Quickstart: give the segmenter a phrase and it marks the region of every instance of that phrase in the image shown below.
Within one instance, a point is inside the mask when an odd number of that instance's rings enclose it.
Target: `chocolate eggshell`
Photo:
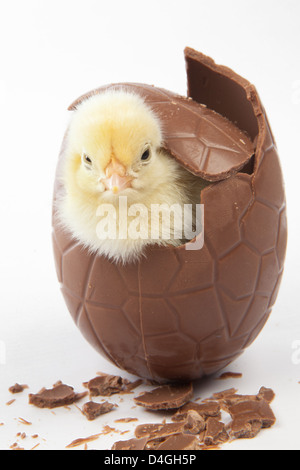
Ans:
[[[284,267],[287,235],[286,206],[283,179],[275,142],[263,107],[254,86],[228,68],[216,65],[213,60],[187,47],[185,51],[188,81],[188,97],[183,104],[191,112],[201,104],[219,113],[248,135],[255,149],[255,156],[251,159],[251,146],[243,139],[248,150],[228,156],[226,149],[220,153],[215,164],[191,157],[191,146],[186,145],[186,135],[180,135],[180,151],[172,146],[172,139],[166,138],[166,147],[172,155],[192,172],[214,183],[203,190],[201,200],[205,209],[204,244],[202,250],[186,250],[186,246],[174,247],[151,247],[139,262],[122,265],[90,253],[68,233],[61,229],[54,211],[53,222],[53,243],[57,274],[66,303],[75,323],[92,346],[118,367],[139,376],[161,382],[194,380],[221,370],[241,354],[255,339],[267,321],[277,296]],[[180,97],[166,91],[162,102],[156,97],[156,109],[164,110],[174,104],[181,106]],[[138,84],[126,84],[145,96],[150,101],[162,91],[155,88]],[[59,179],[65,146],[63,142],[55,183],[54,202],[62,190]],[[70,108],[75,109],[77,103],[91,94],[101,92],[101,88],[81,97]]]

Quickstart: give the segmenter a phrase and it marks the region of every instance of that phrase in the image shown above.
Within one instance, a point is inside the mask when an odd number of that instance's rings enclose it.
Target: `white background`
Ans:
[[[132,81],[153,84],[183,94],[187,93],[183,49],[187,45],[211,56],[219,63],[229,66],[255,84],[266,108],[277,141],[286,183],[289,223],[289,243],[285,274],[278,300],[269,321],[256,341],[228,370],[242,372],[243,379],[220,381],[211,378],[197,385],[197,396],[206,397],[213,392],[236,385],[241,393],[256,393],[262,385],[272,387],[277,395],[273,405],[278,423],[270,430],[266,430],[253,440],[242,440],[224,447],[230,449],[299,449],[300,390],[299,247],[300,234],[299,215],[299,185],[300,163],[299,137],[300,111],[300,27],[300,0],[196,0],[106,1],[96,0],[8,1],[0,0],[0,130],[1,140],[0,175],[0,220],[1,224],[0,263],[1,302],[0,307],[0,424],[0,449],[8,449],[15,441],[28,450],[39,442],[39,449],[62,449],[74,439],[101,432],[104,423],[120,429],[133,429],[133,425],[116,425],[114,419],[137,415],[141,422],[161,420],[162,416],[156,417],[133,407],[132,395],[124,398],[117,411],[89,423],[78,409],[39,410],[28,405],[28,392],[36,392],[43,386],[50,387],[59,379],[82,391],[82,382],[94,377],[97,371],[119,372],[95,352],[75,327],[63,301],[56,278],[51,247],[51,208],[52,188],[57,157],[68,118],[67,106],[85,91],[110,82]],[[108,449],[115,440],[130,438],[132,433],[123,435],[110,434],[90,444],[89,448]],[[12,397],[7,388],[16,382],[29,384],[30,389],[21,394],[11,406],[5,405]],[[38,439],[16,439],[17,432],[40,435]],[[32,421],[31,427],[20,424],[19,417]]]

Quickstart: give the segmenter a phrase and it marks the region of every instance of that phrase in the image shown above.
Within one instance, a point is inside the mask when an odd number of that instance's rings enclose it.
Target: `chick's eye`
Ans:
[[[83,157],[83,161],[89,165],[93,164],[92,163],[92,161],[90,157],[86,154],[84,154]]]
[[[148,160],[150,156],[150,150],[148,149],[146,149],[143,153],[141,157],[141,160],[144,161]]]

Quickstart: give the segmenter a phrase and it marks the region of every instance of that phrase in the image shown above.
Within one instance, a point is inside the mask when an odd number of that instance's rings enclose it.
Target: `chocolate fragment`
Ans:
[[[270,427],[276,423],[276,419],[270,406],[268,402],[263,399],[257,400],[250,399],[246,400],[235,403],[228,406],[228,411],[233,419],[233,420],[237,419],[241,420],[242,419],[249,423],[252,420],[260,420],[262,428],[266,428]]]
[[[11,450],[25,450],[24,448],[20,447],[18,443],[14,442],[16,443],[13,443],[10,447]]]
[[[235,395],[237,391],[238,390],[234,388],[230,388],[219,392],[214,393],[212,396],[213,399],[218,400],[225,398],[229,396]]]
[[[12,399],[10,400],[5,404],[8,406],[9,406],[16,401],[14,400],[16,399]]]
[[[189,410],[187,413],[187,417],[184,426],[184,430],[192,434],[198,434],[204,431],[206,427],[206,423],[204,418],[194,410]]]
[[[182,406],[190,400],[193,396],[193,388],[192,383],[188,384],[170,385],[165,385],[157,388],[149,392],[146,392],[134,398],[135,402],[139,405],[143,406],[148,409],[155,410],[166,410],[178,408]]]
[[[204,444],[208,446],[217,445],[221,444],[227,441],[228,441],[229,437],[225,427],[224,423],[215,418],[208,418],[206,424],[206,429],[204,437]]]
[[[28,388],[28,386],[24,384],[23,385],[16,383],[16,384],[10,387],[9,390],[12,394],[15,394],[20,393],[24,391],[24,389]]]
[[[18,420],[21,424],[27,425],[28,425],[28,426],[33,424],[27,420],[23,419],[25,418],[19,417]]]
[[[225,372],[221,374],[218,378],[220,380],[222,380],[232,378],[242,378],[242,374],[241,373]]]
[[[127,417],[129,418],[122,418],[114,420],[114,422],[119,423],[125,423],[137,421],[139,420],[137,418],[133,418]]]
[[[149,440],[154,439],[161,439],[169,436],[173,434],[177,434],[183,432],[184,428],[184,424],[180,423],[169,423],[165,424],[151,423],[149,424],[143,424],[136,427],[135,432],[135,436],[138,438],[148,438]]]
[[[118,393],[125,390],[129,386],[130,382],[120,376],[116,376],[103,373],[84,384],[88,388],[91,397],[98,396],[110,396],[113,394]]]
[[[269,388],[263,387],[261,387],[257,396],[257,397],[262,398],[269,403],[270,403],[274,400],[275,396],[275,394],[273,390]]]
[[[233,401],[226,407],[232,418],[230,436],[237,439],[240,438],[254,438],[262,428],[268,428],[275,424],[276,419],[268,402],[258,396],[250,396],[250,398],[239,398],[239,401]]]
[[[237,417],[233,419],[231,424],[230,437],[237,439],[245,438],[250,439],[255,437],[259,433],[262,428],[261,420],[253,418]]]
[[[139,379],[133,382],[131,382],[128,380],[124,379],[124,388],[122,392],[123,393],[129,393],[136,389],[140,385],[144,382],[143,381],[142,379]]]
[[[147,442],[147,438],[144,438],[138,439],[133,438],[128,440],[122,441],[118,441],[113,444],[112,449],[113,450],[144,450]]]
[[[90,401],[83,405],[82,411],[85,416],[86,416],[88,420],[93,420],[100,416],[101,415],[105,414],[111,411],[115,408],[115,405],[106,401],[102,403],[97,403]]]
[[[199,441],[196,436],[188,434],[182,433],[178,434],[176,434],[169,437],[164,441],[160,444],[158,446],[155,450],[198,450],[199,448]]]
[[[191,402],[186,404],[179,409],[172,417],[172,421],[181,421],[187,419],[189,411],[194,411],[198,413],[201,417],[205,419],[209,417],[220,417],[220,413],[221,409],[220,404],[215,401],[209,401],[204,403],[200,403]]]
[[[40,408],[50,408],[50,409],[58,407],[72,404],[87,395],[87,392],[79,394],[75,393],[73,387],[63,384],[59,382],[51,389],[47,389],[43,388],[41,391],[36,394],[29,394],[29,403]]]
[[[68,448],[73,448],[87,443],[98,439],[101,434],[101,433],[93,435],[92,435],[85,438],[79,438],[74,440],[69,444],[65,447]]]
[[[248,401],[258,401],[263,400],[270,404],[272,400],[273,400],[275,395],[273,391],[270,389],[266,389],[261,391],[256,395],[244,395],[235,393],[231,395],[231,394],[226,395],[225,397],[220,399],[220,403],[222,404],[222,408],[229,412],[229,407],[238,403]]]
[[[256,436],[261,429],[272,426],[276,420],[268,402],[263,398],[263,394],[271,400],[275,392],[262,386],[257,395],[241,395],[233,388],[215,393],[214,400],[210,399],[202,400],[202,403],[190,402],[186,403],[178,409],[171,418],[173,423],[150,423],[138,425],[135,429],[135,439],[115,443],[113,449],[123,450],[133,448],[139,444],[144,450],[175,450],[218,449],[230,439],[249,438]],[[221,420],[221,409],[229,413],[232,419],[227,426]],[[163,386],[152,390],[156,394],[158,390],[166,392],[167,387]]]

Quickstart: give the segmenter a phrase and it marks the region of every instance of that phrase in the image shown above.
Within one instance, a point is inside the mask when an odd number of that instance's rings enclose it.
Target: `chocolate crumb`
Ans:
[[[138,419],[137,418],[133,418],[127,417],[129,418],[122,418],[114,420],[114,422],[119,423],[125,423],[138,421]]]
[[[74,440],[69,444],[65,447],[68,448],[73,448],[78,446],[83,445],[87,443],[98,439],[101,434],[101,433],[93,435],[85,438],[79,438]]]
[[[38,443],[33,447],[32,446],[31,450],[35,450],[36,448],[40,446],[40,443]]]
[[[14,442],[16,443],[13,443],[10,447],[10,449],[15,450],[25,450],[25,449],[20,447],[18,443]]]
[[[15,394],[20,393],[24,391],[24,389],[28,388],[28,386],[24,384],[23,385],[16,383],[16,384],[10,387],[9,390],[12,394]]]
[[[28,425],[32,425],[32,423],[28,421],[23,418],[19,417],[18,419],[21,424]]]
[[[8,406],[9,406],[17,400],[13,399],[9,401],[5,404]]]

